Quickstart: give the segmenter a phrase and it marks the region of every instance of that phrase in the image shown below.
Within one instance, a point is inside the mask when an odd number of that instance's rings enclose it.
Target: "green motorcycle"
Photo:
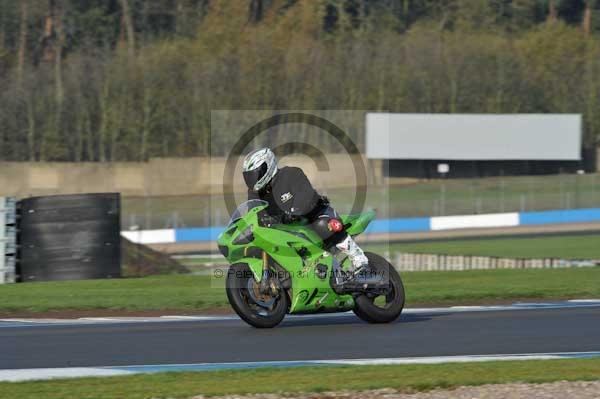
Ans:
[[[381,256],[368,252],[370,278],[359,280],[353,275],[349,259],[338,260],[335,256],[324,250],[321,238],[303,221],[286,224],[277,223],[267,212],[268,203],[261,200],[250,200],[238,206],[225,230],[218,237],[219,250],[230,263],[226,278],[226,291],[229,302],[237,314],[247,323],[258,328],[269,328],[278,325],[287,313],[292,314],[353,311],[359,318],[372,323],[386,323],[395,320],[403,310],[405,297],[402,281],[397,271]],[[376,215],[373,210],[361,214],[340,216],[348,234],[355,236],[363,232]]]

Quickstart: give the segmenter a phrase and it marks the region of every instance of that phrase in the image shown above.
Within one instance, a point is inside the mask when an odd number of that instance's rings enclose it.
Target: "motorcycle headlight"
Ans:
[[[233,241],[233,244],[238,245],[247,244],[253,241],[254,239],[253,233],[252,226],[248,226],[245,230],[240,233]]]

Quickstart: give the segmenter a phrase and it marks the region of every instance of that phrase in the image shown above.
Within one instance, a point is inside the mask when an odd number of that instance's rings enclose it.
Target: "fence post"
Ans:
[[[470,184],[470,193],[472,209],[471,213],[474,214],[476,214],[477,213],[476,208],[477,208],[475,198],[475,191],[474,184],[472,181]]]
[[[592,195],[593,207],[598,206],[598,205],[596,202],[596,192],[595,187],[596,173],[593,173],[592,176],[591,181],[592,179]]]
[[[179,215],[177,211],[174,211],[172,216],[173,220],[173,228],[176,229],[179,227]]]
[[[536,206],[535,199],[535,181],[533,177],[528,178],[528,188],[529,206],[531,210],[535,210]]]
[[[437,199],[433,199],[432,202],[432,215],[436,216],[440,216],[439,209],[439,200]]]
[[[505,212],[505,184],[504,179],[501,179],[500,182],[500,191],[501,196],[500,207],[500,212],[503,213]]]
[[[441,190],[440,197],[440,215],[443,216],[446,214],[446,190],[445,181],[442,181],[442,183],[440,189]]]
[[[129,224],[126,228],[126,230],[129,230],[133,228],[134,227],[138,228],[139,227],[136,222],[137,217],[136,214],[130,214],[129,217]]]
[[[150,230],[151,228],[151,214],[149,206],[149,198],[147,195],[144,199],[144,206],[145,222],[144,226],[146,230]]]
[[[563,173],[559,174],[559,188],[560,204],[560,208],[563,209],[565,208],[564,194],[563,179],[562,174]]]
[[[216,210],[215,220],[214,220],[212,225],[220,225],[221,223],[221,210],[222,209],[218,208]]]

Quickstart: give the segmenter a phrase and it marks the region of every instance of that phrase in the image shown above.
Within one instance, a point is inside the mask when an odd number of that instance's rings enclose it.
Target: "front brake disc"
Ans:
[[[271,309],[276,300],[276,298],[272,296],[265,294],[260,293],[260,286],[251,277],[248,281],[248,291],[253,301],[259,306],[267,309]]]

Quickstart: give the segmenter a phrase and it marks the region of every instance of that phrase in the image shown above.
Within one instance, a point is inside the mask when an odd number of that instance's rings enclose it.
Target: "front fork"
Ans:
[[[278,297],[281,291],[281,283],[278,278],[276,274],[270,269],[269,264],[269,258],[267,253],[264,250],[262,253],[262,276],[260,282],[259,289],[261,293],[265,295],[269,295],[273,297]]]
[[[268,294],[271,292],[270,281],[270,272],[268,262],[268,256],[266,252],[262,250],[262,277],[260,281],[260,292],[263,294]]]

